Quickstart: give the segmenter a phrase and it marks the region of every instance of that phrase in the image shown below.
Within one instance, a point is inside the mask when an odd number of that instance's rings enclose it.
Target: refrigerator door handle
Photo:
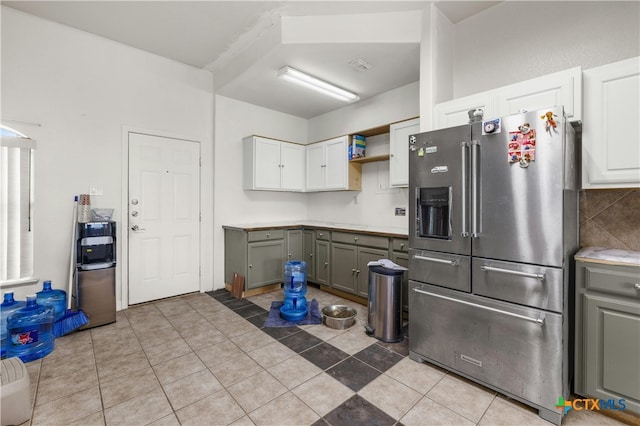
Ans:
[[[437,263],[447,264],[451,266],[459,266],[459,261],[457,260],[448,260],[436,258],[422,256],[420,255],[414,255],[413,258],[417,260],[422,260]]]
[[[543,281],[545,278],[545,274],[528,273],[519,271],[505,269],[492,267],[490,266],[482,265],[480,268],[482,271],[495,272],[514,275],[525,277],[533,278]]]
[[[468,216],[467,205],[467,181],[468,159],[468,155],[469,143],[464,140],[461,144],[461,167],[462,191],[461,195],[462,199],[461,212],[461,221],[462,229],[461,236],[464,238],[470,237],[467,220]]]
[[[463,300],[422,290],[414,287],[413,292],[419,293],[446,300],[459,303],[473,307],[493,312],[520,319],[537,324],[537,325],[542,326],[544,325],[544,318],[534,318],[524,315],[517,314],[499,309]]]
[[[479,151],[479,142],[476,140],[472,140],[470,144],[471,146],[471,178],[470,182],[471,188],[471,238],[478,238],[480,233],[478,227],[479,205],[479,201],[478,197],[479,193],[479,177],[478,173]]]

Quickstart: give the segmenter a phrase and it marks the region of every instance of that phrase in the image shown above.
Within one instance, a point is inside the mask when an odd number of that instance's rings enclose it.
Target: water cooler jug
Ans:
[[[116,221],[107,221],[105,222],[96,222],[78,223],[78,228],[76,245],[77,259],[76,285],[73,294],[75,305],[87,315],[89,323],[80,329],[95,327],[116,321],[115,279],[116,261]]]

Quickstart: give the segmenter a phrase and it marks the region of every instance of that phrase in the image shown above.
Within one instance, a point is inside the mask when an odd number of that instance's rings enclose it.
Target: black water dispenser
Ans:
[[[418,188],[417,199],[418,236],[425,238],[451,239],[450,208],[451,192],[451,188],[447,187],[438,187],[434,188]]]

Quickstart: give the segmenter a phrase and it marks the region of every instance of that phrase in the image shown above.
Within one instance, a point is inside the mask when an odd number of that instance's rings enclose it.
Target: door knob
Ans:
[[[136,199],[132,199],[131,202],[132,205],[136,205],[138,204],[138,200]]]
[[[134,225],[130,228],[134,231],[143,231],[146,229],[141,228],[140,229],[138,225]]]

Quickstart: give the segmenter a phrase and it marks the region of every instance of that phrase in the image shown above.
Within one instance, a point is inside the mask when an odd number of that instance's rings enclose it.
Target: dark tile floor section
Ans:
[[[408,345],[406,337],[402,342],[394,343],[376,342],[352,356],[298,327],[263,327],[268,315],[266,310],[245,299],[237,300],[226,289],[206,293],[237,313],[252,324],[322,369],[332,377],[356,392],[360,390],[398,362],[408,355]],[[330,424],[335,426],[360,424],[365,425],[396,425],[395,420],[359,395],[355,395],[313,424],[318,425]]]

